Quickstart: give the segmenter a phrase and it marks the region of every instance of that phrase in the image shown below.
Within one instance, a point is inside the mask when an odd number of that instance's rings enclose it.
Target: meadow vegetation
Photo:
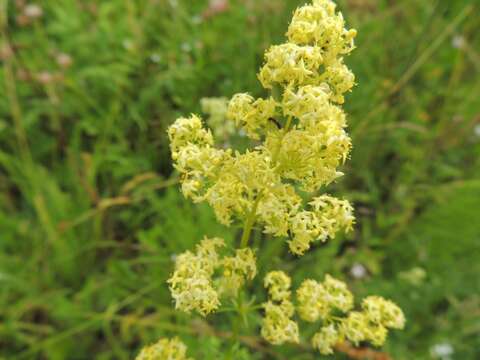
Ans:
[[[188,347],[189,356],[198,359],[222,359],[227,352],[235,359],[318,359],[318,353],[289,345],[272,348],[250,334],[259,334],[260,317],[253,312],[238,333],[246,335],[239,346],[233,345],[228,312],[203,318],[175,312],[166,281],[173,272],[175,255],[193,248],[204,235],[223,237],[227,243],[239,242],[242,229],[220,225],[206,204],[193,204],[180,193],[177,174],[172,167],[166,130],[177,117],[190,113],[202,114],[201,99],[248,91],[255,97],[266,95],[255,75],[267,46],[284,42],[284,34],[293,10],[305,1],[231,0],[225,8],[204,0],[79,1],[67,0],[37,2],[0,0],[0,359],[132,359],[143,346],[164,337],[179,336]],[[296,289],[304,278],[323,279],[326,272],[346,282],[359,299],[375,293],[393,300],[403,309],[407,321],[404,331],[393,332],[381,351],[394,359],[477,359],[480,355],[480,82],[479,6],[475,1],[339,0],[338,4],[352,28],[357,29],[356,50],[345,60],[356,76],[357,85],[345,103],[353,149],[349,160],[341,169],[347,175],[329,187],[329,192],[351,200],[357,221],[354,231],[323,244],[316,244],[300,259],[291,254],[285,242],[255,231],[253,245],[262,243],[262,252],[256,254],[260,280],[272,269],[289,272]],[[268,298],[261,280],[248,288],[260,303]],[[332,358],[343,359],[378,355],[345,351]]]

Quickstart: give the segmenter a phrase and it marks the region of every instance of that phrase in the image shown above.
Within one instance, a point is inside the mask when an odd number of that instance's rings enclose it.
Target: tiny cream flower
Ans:
[[[205,238],[197,247],[196,255],[188,251],[177,256],[175,262],[175,271],[168,281],[171,293],[175,303],[176,309],[189,313],[194,310],[204,316],[218,309],[220,305],[219,295],[213,284],[212,277],[215,270],[218,266],[219,260],[217,249],[224,246],[223,240],[218,238],[211,239]]]
[[[204,238],[197,246],[196,253],[187,251],[175,257],[175,271],[167,281],[169,285],[171,294],[175,302],[176,309],[189,313],[195,311],[204,316],[216,311],[221,303],[220,299],[225,296],[235,296],[240,288],[244,286],[246,280],[252,280],[257,273],[255,256],[253,250],[249,248],[237,249],[234,256],[220,256],[219,250],[225,247],[225,241],[220,238]],[[223,268],[223,271],[216,271]]]
[[[291,279],[287,274],[282,271],[271,271],[265,276],[264,281],[264,286],[268,289],[269,295],[273,301],[281,301],[290,299],[291,293],[290,289],[291,285]]]
[[[255,99],[251,96],[245,93],[241,93],[233,96],[228,105],[227,117],[231,120],[234,121],[237,126],[241,127],[250,138],[258,140],[260,136],[267,126],[269,119],[274,117],[276,112],[276,103],[273,98],[265,99]]]
[[[399,329],[403,329],[405,324],[405,318],[403,313],[401,309],[394,303],[379,296],[369,296],[362,301],[362,308],[369,320],[374,323],[379,324],[387,328]]]
[[[333,323],[324,327],[322,327],[320,331],[315,334],[312,339],[312,346],[316,349],[323,355],[328,355],[333,354],[334,350],[333,347],[341,341],[341,334]]]
[[[368,327],[368,320],[366,316],[361,312],[355,311],[351,311],[348,316],[342,323],[342,328],[341,330],[345,337],[354,344],[357,345],[358,343],[367,339]]]
[[[326,319],[330,312],[330,308],[328,303],[326,300],[326,291],[322,284],[314,280],[308,279],[303,281],[303,282],[296,292],[298,307],[297,307],[299,315],[303,320],[310,322],[315,322],[321,319]]]
[[[291,319],[294,312],[294,307],[289,301],[285,300],[279,304],[276,304],[270,301],[264,304],[265,316],[262,322],[261,334],[263,338],[273,345],[280,345],[287,342],[294,343],[299,343],[299,331],[297,323]]]
[[[324,281],[321,284],[314,280],[309,279],[305,280],[297,290],[298,311],[301,318],[306,321],[315,322],[320,319],[325,320],[329,320],[332,311],[336,309],[345,313],[353,308],[353,295],[348,289],[346,284],[334,278],[327,274]]]
[[[243,287],[246,280],[252,280],[256,275],[257,270],[256,265],[256,260],[254,252],[249,248],[242,249],[237,249],[235,256],[229,257],[224,257],[221,262],[223,269],[223,276],[220,280],[220,289],[221,293],[225,293],[231,296],[236,296],[240,288]]]
[[[263,305],[265,312],[265,316],[262,321],[261,335],[271,344],[278,345],[288,342],[295,343],[299,343],[299,333],[298,324],[292,318],[294,314],[295,310],[294,306],[291,301],[291,290],[290,292],[291,281],[290,277],[281,271],[272,271],[265,276],[264,285],[268,289],[270,300]]]
[[[147,347],[143,348],[136,358],[136,360],[194,360],[186,356],[187,348],[178,338],[166,339],[167,338],[161,339],[156,343]]]

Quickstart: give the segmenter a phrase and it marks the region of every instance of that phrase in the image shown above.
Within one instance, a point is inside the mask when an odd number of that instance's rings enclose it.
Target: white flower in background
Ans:
[[[367,269],[363,265],[359,263],[355,263],[352,267],[350,271],[351,276],[356,279],[360,279],[364,278],[367,274]]]
[[[477,124],[474,128],[474,134],[478,137],[480,137],[480,124]]]
[[[454,350],[452,345],[448,343],[440,343],[433,345],[430,349],[430,355],[435,359],[449,360],[453,354]]]
[[[452,39],[452,46],[457,49],[461,49],[464,48],[465,44],[465,38],[461,35],[455,35]]]
[[[161,61],[161,57],[158,53],[154,53],[150,56],[150,60],[155,63],[159,63]]]
[[[43,14],[43,10],[39,5],[35,4],[28,4],[24,9],[24,15],[28,17],[33,19],[40,18]]]

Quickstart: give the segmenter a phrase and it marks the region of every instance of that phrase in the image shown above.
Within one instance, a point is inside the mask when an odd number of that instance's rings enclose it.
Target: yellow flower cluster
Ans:
[[[199,117],[179,118],[168,130],[174,167],[181,173],[182,194],[196,202],[208,202],[220,223],[229,226],[235,221],[243,222],[244,228],[240,247],[233,256],[220,256],[218,250],[226,245],[221,238],[205,239],[198,245],[195,253],[188,251],[176,257],[175,271],[168,281],[177,309],[187,312],[196,311],[204,316],[218,309],[222,296],[235,296],[246,281],[254,278],[257,272],[254,253],[247,245],[253,227],[258,224],[265,233],[278,237],[287,237],[290,252],[302,256],[315,241],[325,241],[336,236],[340,230],[350,231],[355,221],[350,203],[323,193],[304,202],[305,192],[311,195],[343,175],[338,169],[348,158],[351,148],[351,140],[346,131],[346,116],[341,107],[345,95],[355,84],[354,76],[344,63],[344,57],[354,49],[355,30],[347,30],[342,15],[331,0],[313,0],[313,4],[302,6],[296,10],[288,30],[286,43],[270,47],[265,54],[265,62],[258,74],[259,81],[271,94],[264,98],[255,98],[246,93],[235,94],[228,103],[222,98],[201,101],[204,111],[210,114],[210,124],[217,137],[226,138],[230,124],[221,125],[225,117],[256,144],[244,152],[216,147],[212,132],[204,127]],[[377,296],[365,297],[359,311],[354,311],[354,299],[346,284],[326,274],[322,283],[310,279],[303,282],[296,292],[297,306],[292,302],[291,279],[281,270],[266,274],[263,285],[268,289],[269,299],[263,306],[265,313],[260,334],[271,344],[299,343],[299,327],[294,318],[296,312],[303,321],[321,323],[321,327],[311,340],[314,347],[322,354],[331,354],[335,345],[347,340],[357,344],[363,340],[378,346],[385,342],[389,328],[401,329],[406,321],[398,305]]]
[[[202,98],[200,102],[201,104],[202,112],[208,114],[209,116],[207,120],[207,123],[212,130],[216,137],[227,140],[235,131],[235,127],[233,123],[229,121],[225,121],[228,108],[228,99],[224,97]]]
[[[256,275],[257,269],[256,267],[255,256],[251,248],[245,248],[241,249],[237,249],[234,257],[224,257],[222,261],[223,271],[223,275],[220,281],[219,290],[220,288],[220,293],[232,296],[236,296],[240,288],[244,287],[245,280],[252,280]]]
[[[187,251],[176,257],[174,274],[167,281],[177,309],[188,313],[194,310],[204,316],[218,309],[221,295],[235,295],[243,285],[246,279],[253,279],[256,274],[256,265],[255,256],[251,248],[237,249],[234,257],[220,257],[217,250],[225,246],[223,238],[205,238],[197,247],[196,254]],[[216,270],[223,267],[223,277],[214,281],[213,276]]]
[[[348,201],[338,199],[327,195],[323,195],[313,199],[309,204],[312,209],[311,211],[305,210],[299,211],[291,220],[290,230],[293,235],[293,239],[289,243],[291,251],[296,254],[302,254],[309,249],[311,243],[317,239],[324,241],[328,238],[334,238],[336,233],[341,229],[351,230],[354,220],[353,213],[353,209]]]
[[[405,319],[402,311],[395,303],[378,296],[372,296],[365,298],[362,302],[362,311],[352,311],[354,304],[354,297],[345,283],[327,274],[322,283],[309,279],[305,280],[297,290],[296,295],[297,302],[296,309],[301,319],[308,322],[314,322],[321,321],[322,325],[319,331],[314,334],[311,341],[314,348],[324,355],[332,354],[334,346],[347,340],[357,345],[360,341],[369,341],[376,346],[383,345],[388,334],[388,328],[402,329],[405,323]],[[264,286],[268,288],[270,300],[264,304],[265,314],[262,325],[262,336],[272,344],[282,344],[286,342],[299,342],[299,336],[298,324],[292,319],[295,312],[295,307],[291,301],[291,279],[283,271],[274,271],[267,274],[264,281]]]
[[[353,210],[349,202],[324,195],[316,198],[305,207],[297,189],[312,193],[343,175],[338,169],[347,159],[352,143],[346,131],[346,115],[337,103],[343,103],[343,94],[354,85],[353,75],[343,63],[343,56],[353,49],[354,30],[345,30],[342,15],[335,12],[335,6],[331,1],[319,0],[296,10],[287,34],[289,42],[270,48],[265,55],[265,63],[258,76],[265,88],[272,89],[272,97],[255,99],[246,93],[235,94],[229,103],[226,116],[238,126],[253,140],[261,141],[256,147],[243,153],[216,148],[212,133],[203,127],[200,118],[194,115],[189,118],[179,118],[168,130],[175,167],[182,175],[182,192],[196,202],[206,201],[212,206],[219,221],[228,226],[235,220],[248,221],[262,225],[265,233],[284,237],[291,236],[289,243],[291,252],[301,255],[310,248],[312,242],[334,237],[339,230],[350,230],[354,221]]]
[[[300,7],[295,12],[287,33],[289,42],[285,44],[271,47],[265,55],[266,62],[259,74],[259,79],[265,88],[272,88],[275,84],[300,86],[318,84],[328,85],[331,95],[331,100],[338,103],[344,103],[343,94],[351,89],[354,84],[354,77],[350,70],[343,64],[343,55],[349,54],[354,48],[353,40],[357,34],[354,29],[346,30],[342,14],[335,11],[336,5],[331,0],[314,0],[313,4]]]
[[[245,93],[241,93],[233,96],[228,105],[227,117],[235,122],[237,126],[242,127],[248,136],[253,139],[259,139],[262,130],[264,131],[269,122],[269,119],[274,117],[276,113],[276,103],[273,98],[265,99],[255,99],[251,96]]]
[[[384,345],[388,332],[387,328],[400,329],[404,327],[405,319],[402,311],[395,303],[378,296],[372,296],[365,298],[362,302],[362,311],[353,311],[353,296],[344,283],[326,274],[324,282],[320,283],[314,280],[305,280],[297,291],[298,313],[302,319],[309,322],[322,321],[323,327],[312,337],[312,345],[323,354],[331,354],[335,345],[347,340],[357,345],[360,341],[369,341],[376,346]],[[340,317],[339,313],[347,314],[346,317]]]
[[[291,293],[290,288],[291,284],[291,280],[283,271],[272,271],[265,276],[264,283],[265,287],[268,289],[270,300],[263,305],[265,311],[265,315],[262,324],[261,334],[267,341],[275,345],[279,345],[286,342],[299,343],[299,331],[297,323],[291,319],[294,315],[295,309],[291,301]]]
[[[165,338],[166,339],[161,339],[156,343],[147,347],[143,348],[139,354],[136,358],[136,360],[194,360],[186,356],[187,348],[178,338],[169,339]]]
[[[343,312],[347,312],[353,308],[353,295],[348,289],[345,283],[335,279],[327,274],[323,283],[319,283],[314,280],[305,280],[297,291],[298,311],[301,318],[306,321],[310,322],[314,322],[320,319],[324,320],[328,319],[334,309],[337,309]]]

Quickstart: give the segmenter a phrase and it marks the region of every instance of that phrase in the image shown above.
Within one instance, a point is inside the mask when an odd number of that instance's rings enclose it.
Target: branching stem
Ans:
[[[241,241],[240,242],[240,248],[244,248],[248,246],[248,244],[252,230],[256,220],[256,213],[258,206],[263,194],[260,192],[257,196],[252,208],[244,224]],[[275,167],[278,161],[278,158],[280,154],[282,142],[285,136],[290,129],[292,121],[292,117],[289,117],[284,128],[283,129],[282,134],[277,148],[272,158],[272,165]]]

